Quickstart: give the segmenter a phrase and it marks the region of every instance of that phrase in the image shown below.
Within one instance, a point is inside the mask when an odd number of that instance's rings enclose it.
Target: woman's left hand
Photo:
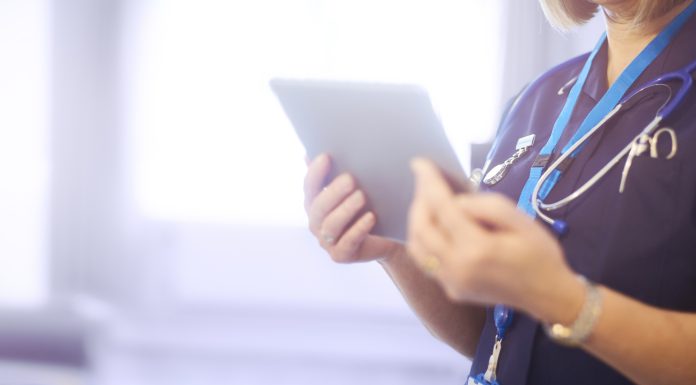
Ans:
[[[548,230],[518,209],[512,201],[502,195],[490,193],[475,193],[455,194],[434,164],[428,160],[417,159],[412,162],[412,168],[415,175],[415,192],[409,215],[408,241],[407,246],[410,254],[423,269],[439,282],[449,297],[456,301],[490,304],[502,303],[526,311],[547,322],[572,321],[583,301],[584,292],[583,287],[566,263],[559,243]]]

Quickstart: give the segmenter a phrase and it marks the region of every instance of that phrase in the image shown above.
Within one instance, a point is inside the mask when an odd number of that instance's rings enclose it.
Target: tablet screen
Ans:
[[[372,233],[402,242],[406,239],[408,213],[413,191],[413,178],[409,166],[411,158],[424,157],[433,160],[441,169],[454,189],[459,192],[466,191],[469,187],[468,180],[448,139],[427,93],[422,87],[406,84],[384,84],[286,79],[273,79],[270,83],[311,160],[322,152],[331,155],[333,166],[331,178],[344,172],[352,174],[367,196],[368,203],[365,210],[371,210],[377,215],[377,222]]]

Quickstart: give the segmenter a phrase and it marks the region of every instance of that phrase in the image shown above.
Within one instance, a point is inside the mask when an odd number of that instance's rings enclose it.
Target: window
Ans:
[[[464,159],[468,142],[488,140],[496,124],[499,93],[499,47],[490,43],[499,41],[500,1],[445,0],[413,1],[326,0],[196,1],[183,0],[151,1],[133,3],[129,42],[129,127],[133,148],[132,167],[135,196],[141,210],[150,217],[183,220],[219,221],[248,224],[300,225],[305,222],[301,206],[301,183],[304,172],[303,150],[267,85],[269,79],[278,76],[407,82],[424,84],[430,89],[452,139]]]
[[[34,306],[43,303],[47,296],[46,249],[48,166],[47,140],[48,96],[48,2],[40,0],[11,0],[0,2],[0,116],[0,174],[3,180],[0,186],[0,267],[0,305],[19,306]]]

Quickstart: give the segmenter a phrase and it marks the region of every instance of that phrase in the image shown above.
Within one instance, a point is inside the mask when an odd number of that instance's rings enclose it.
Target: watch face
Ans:
[[[572,331],[571,329],[560,324],[554,324],[549,329],[550,333],[553,338],[562,339],[566,339],[571,337]]]
[[[577,346],[578,342],[574,337],[572,328],[564,326],[560,324],[552,324],[554,325],[549,325],[544,328],[546,332],[547,336],[559,344],[572,347]]]

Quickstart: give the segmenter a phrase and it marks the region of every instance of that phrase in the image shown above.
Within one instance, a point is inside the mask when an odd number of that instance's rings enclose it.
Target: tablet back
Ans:
[[[372,233],[402,242],[406,239],[408,211],[413,191],[413,178],[408,164],[413,157],[424,157],[432,159],[443,171],[455,190],[460,192],[467,189],[468,180],[433,108],[427,93],[423,88],[413,85],[363,83],[305,80],[274,79],[270,83],[311,159],[324,152],[329,154],[333,161],[332,178],[344,172],[351,173],[369,198],[366,210],[371,210],[377,215],[377,223]]]

